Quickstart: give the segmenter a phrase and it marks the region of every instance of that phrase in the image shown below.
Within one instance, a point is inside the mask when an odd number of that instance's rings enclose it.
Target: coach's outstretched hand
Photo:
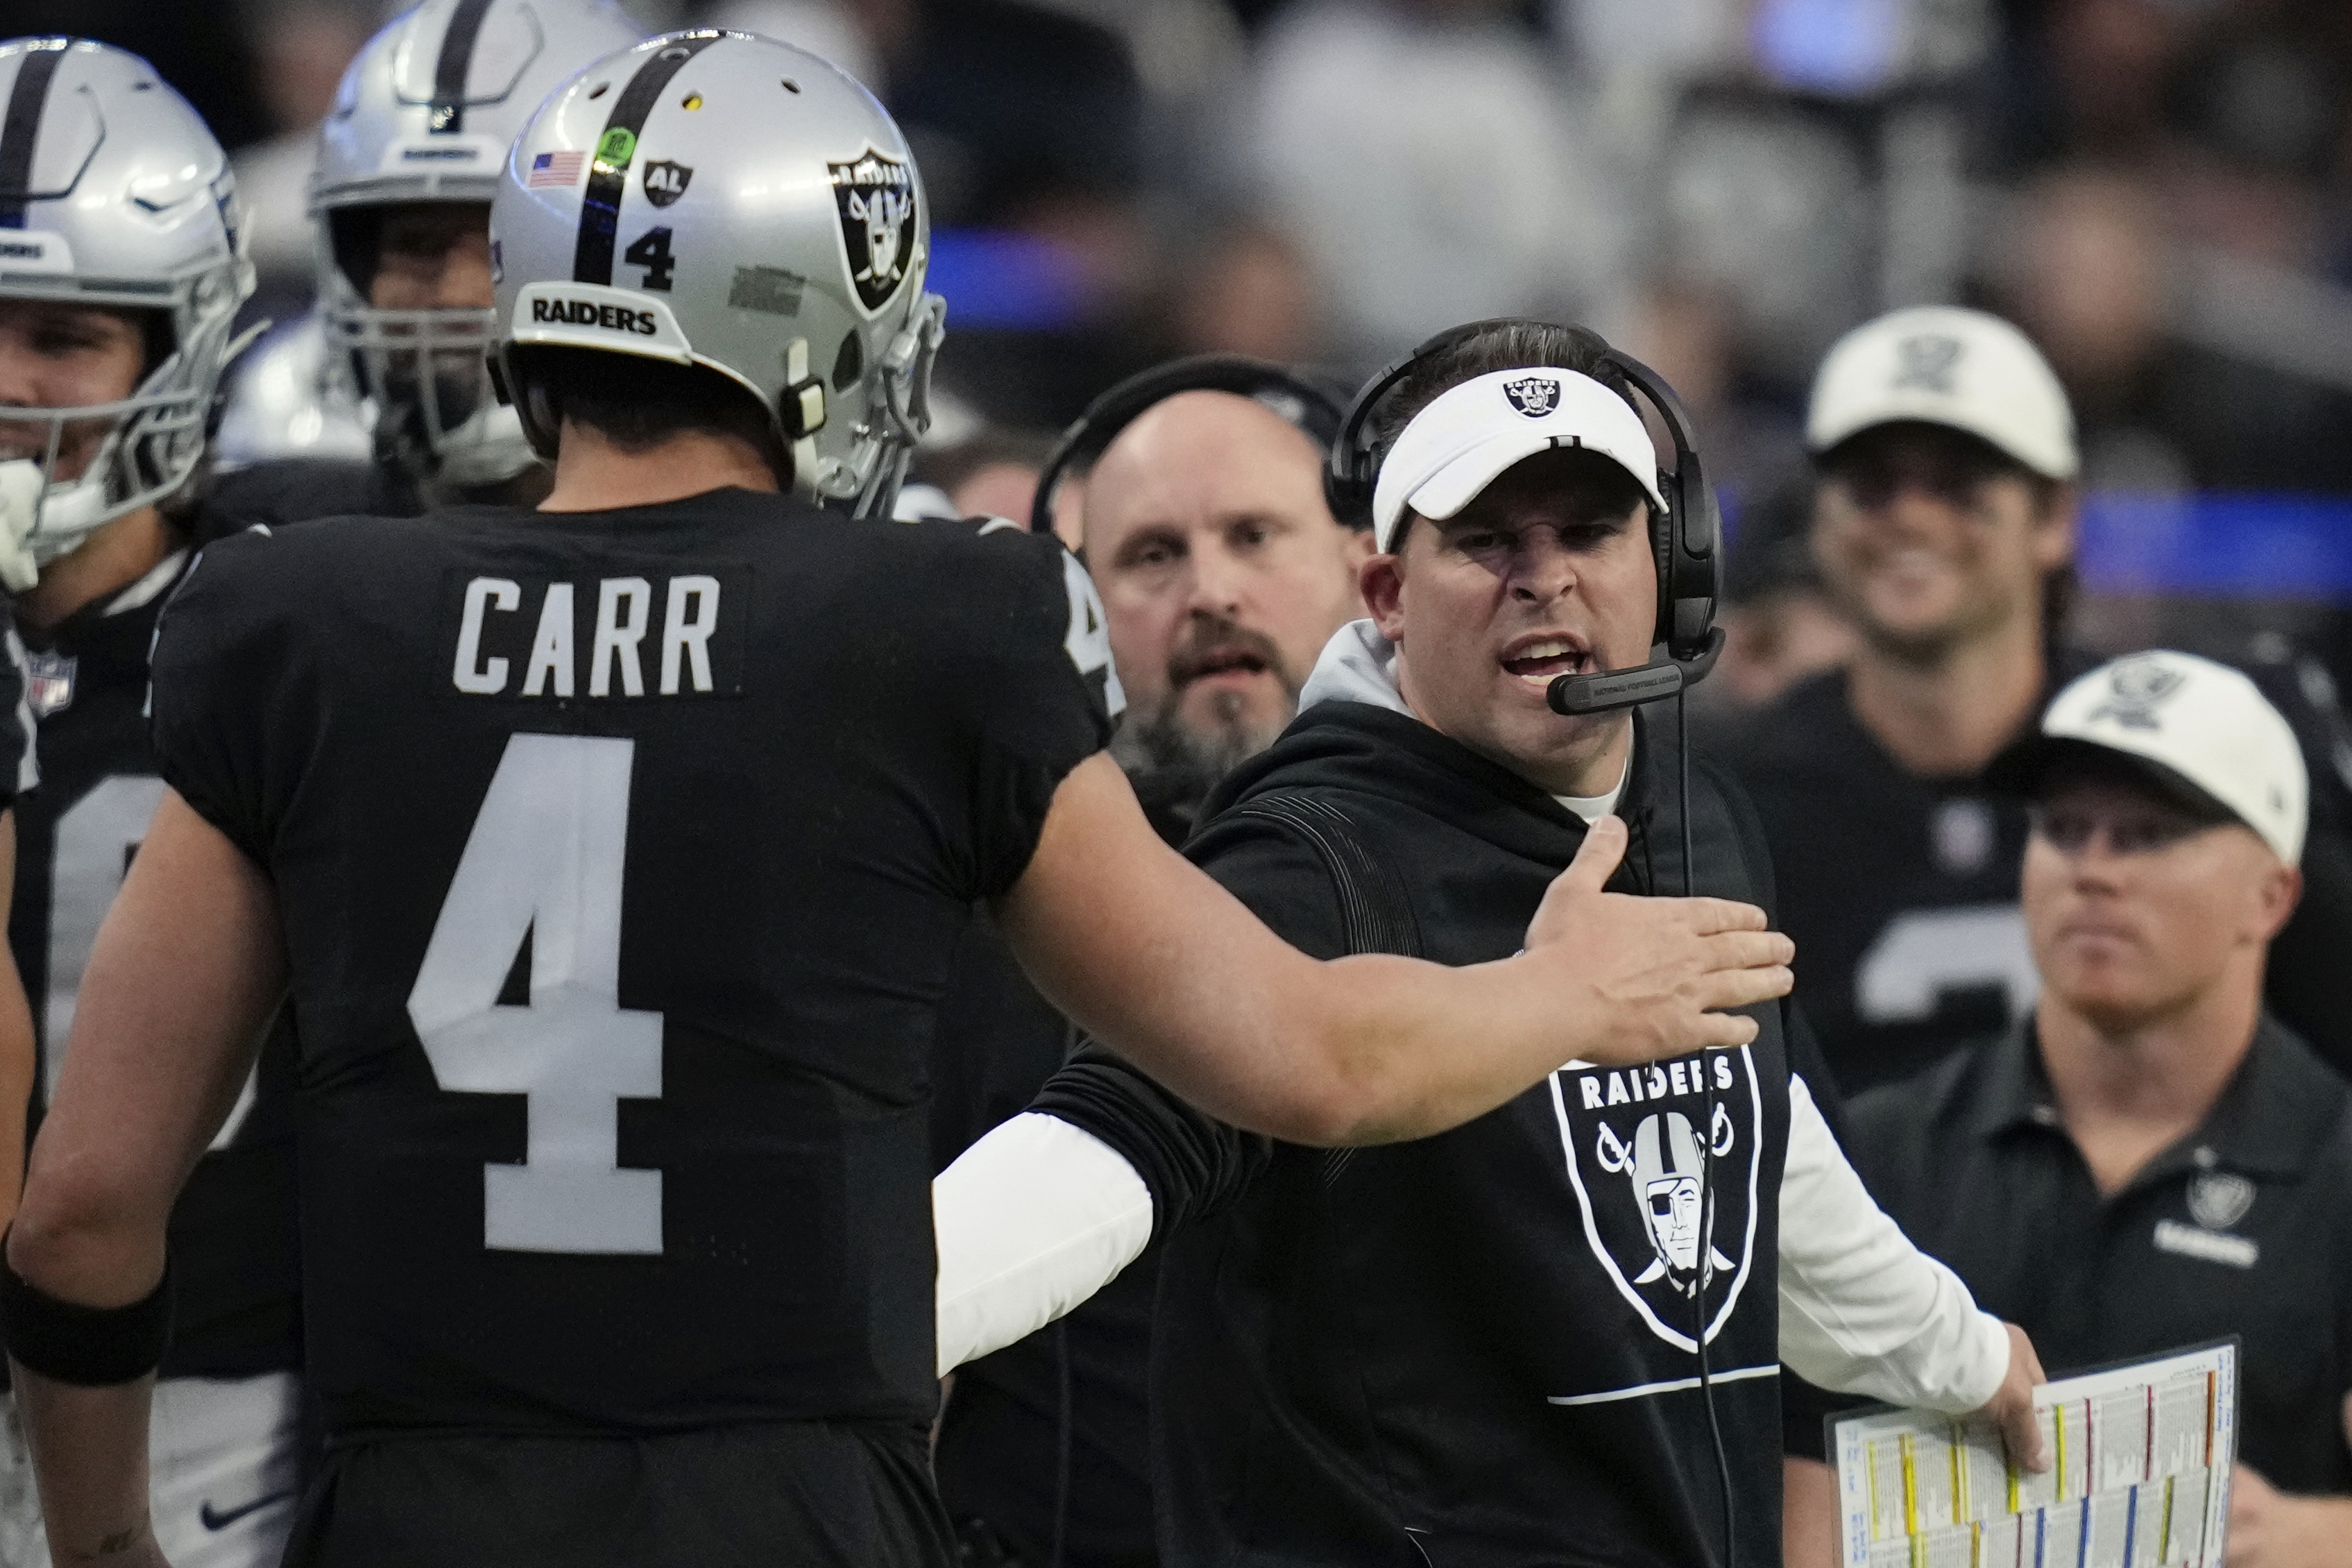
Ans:
[[[1093,1037],[1214,1118],[1290,1142],[1334,1146],[1429,1137],[1495,1109],[1572,1059],[1620,1065],[1751,1041],[1757,1025],[1723,1010],[1773,999],[1790,991],[1792,946],[1753,906],[1722,900],[1628,897],[1601,891],[1627,844],[1623,823],[1605,817],[1546,896],[1517,956],[1459,968],[1379,952],[1314,961],[1285,942],[1223,888],[1166,847],[1143,816],[1122,771],[1100,752],[1064,778],[1027,868],[996,909],[1012,946],[1045,995]]]
[[[1577,1021],[1579,1059],[1606,1066],[1620,1066],[1751,1042],[1759,1030],[1755,1020],[1725,1011],[1783,996],[1791,990],[1794,945],[1787,936],[1768,930],[1765,913],[1756,906],[1722,899],[1637,897],[1603,891],[1628,846],[1627,826],[1613,815],[1593,823],[1574,861],[1552,884],[1528,931],[1527,953],[1559,962],[1565,1014]]]

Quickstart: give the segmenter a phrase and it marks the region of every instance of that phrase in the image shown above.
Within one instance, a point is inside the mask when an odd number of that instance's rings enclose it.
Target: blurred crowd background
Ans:
[[[2336,0],[631,0],[646,26],[741,25],[825,53],[875,89],[911,134],[935,205],[934,285],[950,300],[946,449],[986,431],[992,449],[1020,451],[1124,374],[1176,353],[1227,349],[1358,374],[1444,324],[1525,312],[1591,324],[1663,370],[1692,405],[1735,528],[1735,591],[1752,599],[1805,589],[1799,420],[1812,365],[1837,333],[1887,307],[1934,300],[1986,305],[2025,325],[2060,372],[2082,424],[2088,489],[2074,639],[2095,649],[2161,644],[2352,674],[2352,6]],[[140,49],[196,104],[239,158],[264,284],[254,311],[288,321],[307,308],[312,259],[301,198],[312,131],[350,55],[396,8],[374,0],[9,0],[5,33],[72,29]]]

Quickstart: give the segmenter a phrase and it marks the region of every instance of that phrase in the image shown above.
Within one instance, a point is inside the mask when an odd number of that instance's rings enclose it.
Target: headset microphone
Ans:
[[[1685,658],[1666,657],[1638,667],[1588,675],[1561,675],[1547,687],[1547,702],[1553,711],[1570,717],[1616,710],[1675,697],[1711,670],[1725,645],[1725,633],[1719,628],[1710,628],[1706,643],[1696,656]]]

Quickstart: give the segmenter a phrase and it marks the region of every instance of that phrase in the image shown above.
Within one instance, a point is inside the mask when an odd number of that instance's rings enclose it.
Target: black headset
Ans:
[[[1070,468],[1095,460],[1127,426],[1158,404],[1182,392],[1202,390],[1227,392],[1256,401],[1295,426],[1323,449],[1329,449],[1341,430],[1343,416],[1339,399],[1329,390],[1279,364],[1237,354],[1213,353],[1189,357],[1155,366],[1120,382],[1097,396],[1063,434],[1042,467],[1031,511],[1030,527],[1035,532],[1053,532],[1055,496]]]
[[[1604,348],[1604,358],[1654,405],[1675,444],[1674,468],[1658,472],[1658,486],[1667,503],[1663,516],[1653,510],[1651,536],[1658,579],[1657,642],[1665,656],[1631,669],[1559,677],[1548,689],[1549,705],[1562,714],[1585,714],[1637,705],[1675,695],[1711,670],[1723,645],[1723,634],[1713,626],[1721,563],[1719,514],[1714,492],[1706,479],[1688,416],[1672,388],[1655,372],[1620,350]],[[1365,384],[1348,407],[1330,447],[1325,479],[1327,502],[1339,520],[1359,527],[1370,525],[1381,460],[1371,430],[1372,416],[1386,395],[1423,361],[1494,329],[1521,325],[1565,331],[1552,323],[1502,317],[1469,323],[1438,333],[1385,367]]]

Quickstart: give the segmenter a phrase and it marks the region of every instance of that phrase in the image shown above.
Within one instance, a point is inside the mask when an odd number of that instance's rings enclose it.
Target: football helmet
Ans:
[[[241,344],[231,341],[233,321],[255,283],[241,241],[242,216],[226,156],[198,114],[138,56],[95,41],[52,36],[0,42],[0,99],[9,109],[0,131],[0,296],[155,313],[169,331],[150,332],[150,363],[133,395],[118,402],[78,407],[0,407],[0,456],[11,492],[38,496],[23,543],[41,564],[74,548],[101,523],[173,496],[189,482],[205,453],[206,419],[224,365]],[[77,474],[57,471],[69,428],[109,420],[102,440]]]
[[[888,517],[912,447],[929,424],[929,374],[943,332],[945,301],[925,290],[929,226],[922,185],[903,134],[871,93],[820,57],[750,33],[698,28],[650,39],[592,66],[550,99],[515,144],[490,216],[499,317],[495,353],[533,447],[552,457],[559,422],[530,377],[529,351],[542,344],[633,354],[710,369],[756,396],[793,456],[796,489],[861,516]]]
[[[350,398],[347,377],[331,377],[322,322],[315,310],[288,325],[273,329],[239,358],[227,379],[210,447],[215,472],[229,472],[281,458],[320,458],[365,462],[372,454],[373,407]]]
[[[520,473],[534,460],[514,414],[491,395],[484,365],[493,312],[479,308],[379,309],[370,302],[383,208],[410,203],[488,204],[493,197],[510,142],[550,91],[584,65],[641,38],[644,32],[607,0],[427,0],[380,30],[348,67],[322,130],[307,201],[313,223],[330,405],[375,404],[377,450],[413,476],[458,486],[495,483]]]

